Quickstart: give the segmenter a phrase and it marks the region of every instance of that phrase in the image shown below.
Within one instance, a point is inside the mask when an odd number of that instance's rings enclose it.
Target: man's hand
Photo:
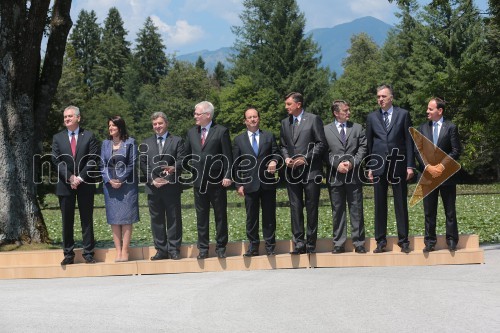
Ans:
[[[225,178],[222,181],[222,185],[223,187],[227,187],[231,185],[232,183],[231,179]]]
[[[346,174],[352,167],[351,163],[348,161],[342,161],[344,162],[340,162],[337,168],[337,171],[341,173]]]
[[[426,169],[430,174],[430,175],[434,178],[440,177],[442,174],[442,169],[440,165],[434,165],[436,166],[428,165]]]
[[[160,177],[153,179],[152,185],[153,184],[156,188],[160,188],[165,185],[169,183],[166,179]]]
[[[288,167],[293,169],[307,164],[307,162],[305,158],[303,157],[298,157],[293,159],[289,158],[286,159],[285,162],[287,166]]]
[[[173,166],[164,166],[163,169],[162,174],[167,175],[167,176],[171,174],[175,173],[175,167]]]
[[[276,161],[273,160],[269,162],[267,170],[268,173],[273,174],[276,172],[276,165],[277,165]]]
[[[241,186],[237,189],[237,194],[242,197],[244,197],[245,193],[244,192],[244,188],[245,187]]]
[[[414,173],[414,172],[412,168],[407,168],[407,177],[406,179],[407,181],[411,179],[412,177],[413,179]]]
[[[368,173],[367,177],[369,181],[373,183],[373,174],[371,170],[369,170]]]
[[[76,188],[80,185],[81,181],[80,178],[76,177],[78,176],[72,175],[69,180],[70,180],[70,185],[72,189],[78,189]]]

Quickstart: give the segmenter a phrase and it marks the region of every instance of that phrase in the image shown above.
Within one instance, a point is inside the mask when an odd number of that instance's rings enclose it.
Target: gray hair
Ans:
[[[201,108],[203,113],[209,113],[211,118],[213,118],[214,114],[214,108],[213,104],[207,101],[203,101],[195,105],[195,111],[197,108]]]
[[[158,111],[159,112],[154,112],[151,116],[151,121],[152,121],[160,117],[164,119],[166,123],[168,121],[167,118],[166,114],[162,112]]]
[[[80,116],[80,112],[79,108],[73,105],[69,105],[71,106],[67,106],[64,110],[64,111],[69,110],[74,110],[75,116]]]
[[[391,85],[387,84],[383,84],[379,86],[378,86],[376,90],[377,92],[377,94],[380,90],[384,89],[388,89],[390,92],[391,96],[395,97],[394,96],[394,94],[393,87]]]

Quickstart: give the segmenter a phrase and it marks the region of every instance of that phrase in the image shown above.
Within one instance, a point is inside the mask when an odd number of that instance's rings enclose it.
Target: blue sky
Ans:
[[[224,47],[233,46],[234,36],[231,31],[231,26],[241,26],[239,15],[243,9],[243,0],[74,0],[71,11],[72,21],[76,22],[80,10],[95,10],[100,24],[104,21],[110,8],[117,7],[121,15],[128,33],[128,40],[134,42],[137,32],[143,25],[147,17],[151,16],[155,24],[159,28],[167,48],[166,53],[184,54],[202,50],[214,50]],[[306,32],[312,29],[330,27],[366,16],[372,16],[390,24],[394,24],[398,21],[394,15],[398,8],[386,0],[297,0],[301,11],[306,15]],[[481,10],[487,10],[487,0],[475,0]]]

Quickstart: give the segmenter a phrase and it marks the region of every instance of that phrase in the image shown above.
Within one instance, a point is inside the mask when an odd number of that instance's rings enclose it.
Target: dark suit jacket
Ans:
[[[394,106],[391,121],[389,128],[386,130],[381,110],[380,109],[369,114],[367,118],[366,134],[368,153],[370,156],[366,168],[372,170],[374,176],[380,176],[384,174],[385,168],[388,162],[386,158],[394,149],[398,149],[398,155],[402,155],[405,157],[404,161],[397,161],[394,176],[406,177],[407,168],[415,168],[413,141],[408,129],[412,126],[410,114],[407,110]],[[376,164],[378,167],[373,167],[372,163]],[[378,158],[378,162],[374,161]]]
[[[324,132],[324,126],[320,117],[314,114],[304,112],[298,127],[298,134],[294,140],[292,135],[293,119],[292,115],[282,120],[280,134],[281,148],[281,152],[284,159],[298,157],[297,155],[301,155],[306,158],[307,164],[304,168],[304,176],[307,176],[308,181],[312,180],[317,176],[322,174],[322,156],[326,148],[326,140]],[[290,172],[289,167],[286,172]]]
[[[231,179],[231,167],[233,163],[231,143],[228,129],[213,122],[211,126],[203,146],[201,146],[201,126],[193,126],[188,132],[185,142],[186,154],[183,165],[193,173],[193,181],[194,187],[200,187],[205,186],[207,182],[214,183],[221,182],[223,178]]]
[[[56,194],[60,196],[65,196],[70,195],[72,191],[69,180],[72,175],[78,176],[82,178],[84,183],[79,186],[93,186],[95,189],[95,184],[100,178],[100,171],[97,169],[99,156],[99,145],[93,133],[80,128],[77,141],[75,158],[73,158],[67,129],[65,129],[53,136],[52,151],[52,163],[56,166],[59,180],[56,187]]]
[[[328,148],[324,155],[328,163],[329,169],[329,173],[328,182],[333,186],[341,185],[347,182],[355,184],[361,183],[359,176],[361,164],[367,152],[367,145],[365,131],[360,124],[349,122],[346,122],[346,145],[343,144],[338,130],[334,121],[325,127],[325,135]],[[347,174],[337,172],[338,164],[343,161],[350,161],[353,167]]]
[[[154,135],[144,140],[139,147],[140,157],[140,167],[147,180],[145,190],[145,194],[159,194],[165,191],[177,191],[180,193],[182,188],[179,180],[182,170],[182,162],[185,156],[185,149],[183,139],[173,135],[169,133],[165,140],[161,154],[158,149],[157,136]],[[167,179],[170,183],[159,188],[157,188],[152,184],[153,180],[158,177]],[[175,166],[176,171],[175,174],[166,175],[162,174],[162,166]]]
[[[449,157],[445,157],[441,160],[441,155],[431,153],[435,150],[433,143],[433,122],[429,121],[424,123],[419,126],[418,131],[431,141],[422,140],[415,140],[416,146],[415,152],[419,165],[418,169],[422,172],[427,164],[436,165],[440,163],[446,168],[453,158],[456,162],[459,158],[462,150],[457,126],[448,120],[444,120],[438,137],[437,146],[439,148],[445,153],[449,155]],[[455,184],[455,177],[451,177],[441,185],[448,185]],[[423,157],[417,150],[421,150],[424,152]]]
[[[128,138],[116,153],[114,157],[112,152],[113,146],[112,140],[104,140],[101,147],[101,171],[104,184],[107,183],[112,179],[117,179],[121,182],[133,183],[137,181],[135,171],[137,156],[137,149],[135,141],[133,138]]]
[[[246,194],[257,191],[262,187],[264,189],[271,189],[276,187],[276,181],[274,175],[267,174],[267,164],[272,160],[280,161],[279,150],[274,135],[269,132],[259,130],[259,148],[258,155],[255,156],[254,151],[249,139],[248,133],[245,129],[245,132],[239,135],[234,139],[233,148],[233,156],[234,160],[233,177],[236,183],[237,188],[243,186]]]

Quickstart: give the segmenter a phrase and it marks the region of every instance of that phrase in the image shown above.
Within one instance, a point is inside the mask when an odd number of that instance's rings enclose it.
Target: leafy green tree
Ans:
[[[218,61],[214,69],[214,72],[212,77],[216,86],[219,87],[223,87],[227,84],[228,78],[228,73],[226,72],[225,67],[222,63],[223,62]]]
[[[95,69],[96,77],[95,88],[97,93],[106,93],[111,91],[122,95],[124,88],[124,75],[125,69],[130,60],[130,55],[129,42],[125,39],[127,32],[124,28],[123,21],[117,7],[112,7],[109,11],[104,23],[104,28],[102,34],[102,38],[98,50],[98,64]]]
[[[166,48],[157,27],[153,23],[153,22],[149,16],[145,22],[143,28],[138,31],[136,42],[137,43],[134,54],[134,57],[137,61],[139,75],[143,84],[155,84],[159,82],[160,78],[164,77],[167,73],[168,65],[168,60],[165,51]]]
[[[88,87],[92,89],[94,81],[94,69],[97,62],[97,51],[99,47],[101,36],[101,30],[97,22],[97,17],[94,10],[88,11],[82,9],[80,12],[76,23],[69,38],[69,40],[74,50],[75,56],[80,64],[81,70],[83,73],[83,80],[87,85]]]
[[[130,111],[131,107],[127,101],[117,94],[113,92],[105,94],[99,94],[94,96],[81,107],[82,126],[92,131],[96,136],[98,140],[102,141],[108,137],[108,117],[119,115],[125,120],[130,135],[135,138],[135,134],[133,123],[133,118]]]
[[[200,54],[200,57],[199,55],[195,64],[195,67],[200,68],[198,69],[206,70],[205,66],[206,64],[204,60]]]
[[[212,86],[205,70],[198,68],[192,64],[187,62],[175,61],[168,74],[160,82],[158,90],[159,102],[155,107],[155,111],[162,111],[166,113],[169,118],[170,125],[169,130],[178,135],[184,136],[189,128],[194,125],[193,115],[194,107],[197,103],[207,99],[216,105],[215,97],[212,91]],[[216,118],[218,111],[216,109]]]
[[[327,70],[321,69],[319,65],[321,58],[318,47],[312,40],[312,36],[306,37],[304,33],[305,23],[304,14],[300,12],[296,0],[278,0],[274,1],[258,0],[245,0],[243,3],[245,8],[240,16],[243,25],[232,27],[232,31],[236,36],[234,47],[237,52],[231,61],[234,63],[233,74],[235,78],[243,75],[252,77],[255,86],[273,89],[280,98],[284,97],[289,91],[299,91],[305,96],[306,106],[310,112],[317,113],[327,108],[328,103],[326,99],[329,83],[329,74]]]
[[[344,74],[332,85],[332,95],[333,99],[340,99],[347,100],[350,104],[353,120],[360,123],[365,123],[367,114],[377,106],[376,101],[376,88],[380,83],[381,72],[380,71],[380,53],[377,45],[368,34],[362,33],[351,37],[351,46],[348,52],[348,57],[343,60]],[[324,120],[333,120],[330,112],[329,117]]]
[[[255,108],[260,112],[261,120],[261,128],[266,129],[272,132],[279,137],[280,123],[281,119],[285,117],[286,113],[278,111],[283,109],[282,102],[274,89],[268,88],[261,88],[256,85],[250,76],[240,76],[235,80],[234,84],[229,85],[221,90],[220,97],[220,107],[219,118],[222,124],[226,126],[234,136],[242,131],[246,128],[243,122],[245,110],[251,107]]]

